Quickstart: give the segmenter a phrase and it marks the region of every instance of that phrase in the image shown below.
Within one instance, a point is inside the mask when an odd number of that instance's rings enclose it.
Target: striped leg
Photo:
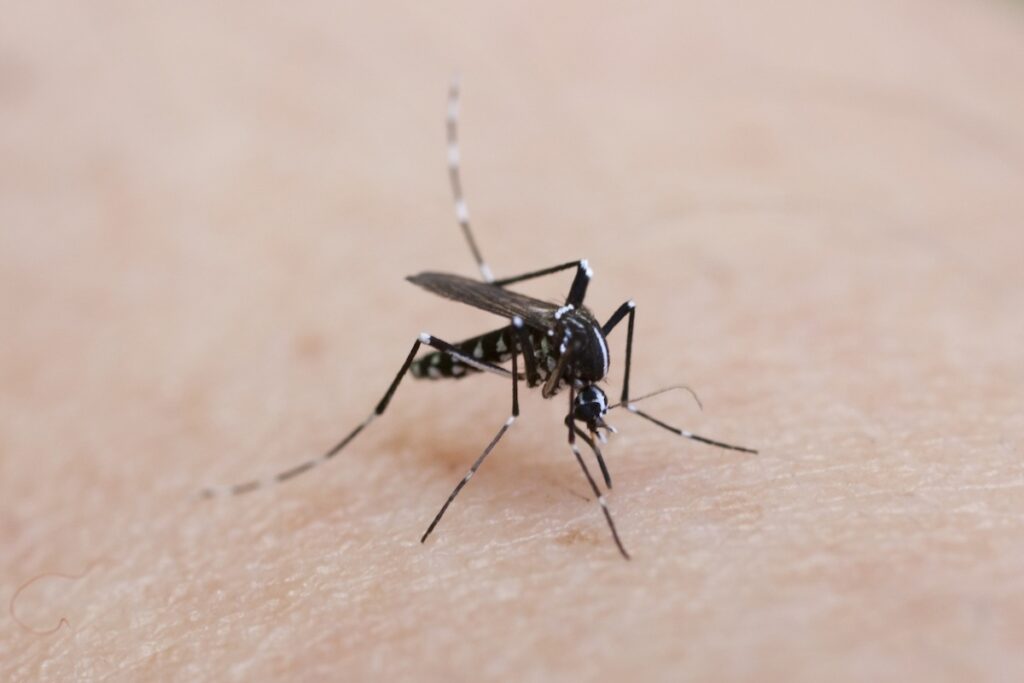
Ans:
[[[421,543],[425,542],[438,524],[452,502],[473,476],[506,432],[519,416],[518,390],[518,374],[517,349],[512,347],[512,409],[511,414],[465,475],[456,486],[438,512],[421,538]],[[512,325],[516,330],[523,329],[523,321],[517,317],[513,319]],[[518,334],[510,335],[514,345],[518,346]]]
[[[576,432],[571,420],[567,420],[568,424],[568,439],[569,445],[589,484],[600,505],[617,547],[624,559],[629,560],[630,556],[622,544],[605,498],[586,466],[576,442]],[[575,391],[570,389],[570,416],[575,400]]]
[[[566,304],[577,307],[582,304],[587,284],[593,273],[584,260],[576,261],[535,272],[496,281],[489,266],[484,259],[472,232],[467,204],[464,197],[461,176],[461,158],[458,137],[458,129],[460,106],[460,85],[458,76],[453,76],[449,90],[446,123],[448,170],[456,217],[484,281],[501,286],[557,272],[573,267],[579,268]]]
[[[452,345],[423,332],[414,343],[406,359],[384,395],[371,414],[340,441],[322,455],[280,472],[270,478],[253,480],[243,483],[221,487],[208,487],[201,492],[201,496],[205,498],[243,494],[286,481],[306,472],[330,460],[342,450],[364,429],[375,419],[384,413],[399,385],[409,369],[421,345],[426,345],[453,356],[460,361],[477,369],[507,376],[512,374],[505,368],[467,356]]]
[[[629,398],[629,386],[633,345],[634,325],[636,305],[632,300],[621,305],[602,328],[603,334],[607,336],[612,330],[628,314],[627,337],[625,355],[625,364],[622,395],[619,404],[628,411],[645,419],[667,430],[685,438],[717,447],[725,449],[757,454],[757,450],[737,446],[700,436],[691,432],[671,426],[640,410]],[[700,401],[688,387],[681,387],[692,393],[700,406]],[[647,396],[657,395],[660,391]]]
[[[468,208],[463,195],[460,172],[460,155],[458,141],[458,124],[460,97],[458,76],[452,78],[449,92],[446,124],[448,167],[450,183],[453,195],[456,216],[484,281],[489,283],[495,280],[488,265],[484,260],[472,233],[469,220]]]
[[[492,283],[498,286],[503,287],[512,284],[556,273],[573,268],[577,270],[566,301],[566,306],[578,307],[582,305],[589,282],[593,276],[593,272],[586,259],[582,259],[565,263],[520,275],[499,279]]]
[[[607,467],[601,451],[595,440],[591,438],[577,426],[571,420],[567,418],[567,422],[571,427],[579,438],[581,438],[591,449],[594,454],[597,461],[607,488],[612,489],[612,483],[609,471]]]

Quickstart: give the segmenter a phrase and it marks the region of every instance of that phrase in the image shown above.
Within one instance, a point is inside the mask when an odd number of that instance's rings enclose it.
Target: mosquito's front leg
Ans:
[[[620,306],[601,330],[606,337],[624,317],[628,316],[627,335],[625,355],[623,387],[620,405],[630,412],[639,416],[671,432],[688,439],[725,449],[756,454],[756,450],[738,446],[707,438],[679,428],[674,427],[640,410],[629,398],[629,388],[636,304],[631,300]]]
[[[623,404],[627,403],[629,399],[629,386],[635,313],[636,303],[631,300],[621,305],[609,319],[602,328],[603,334],[606,338],[619,322],[628,314],[629,318],[627,332],[623,386],[622,394],[620,399]]]
[[[575,440],[576,435],[575,426],[571,420],[571,413],[575,398],[575,391],[570,388],[570,416],[567,420],[568,430],[568,443],[592,490],[600,505],[616,545],[623,558],[629,560],[630,556],[622,544],[605,498],[591,474],[584,461]]]
[[[365,428],[377,417],[383,414],[402,380],[408,371],[421,345],[426,345],[453,356],[462,362],[481,370],[508,376],[510,372],[503,367],[466,356],[451,344],[423,332],[414,343],[400,369],[372,413],[346,436],[322,455],[280,472],[270,478],[253,480],[247,482],[224,487],[208,487],[201,492],[202,497],[211,497],[229,495],[238,495],[283,482],[306,472],[330,460],[342,450]]]

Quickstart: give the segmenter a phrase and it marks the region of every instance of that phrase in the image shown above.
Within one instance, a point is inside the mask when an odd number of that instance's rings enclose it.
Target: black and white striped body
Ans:
[[[570,381],[577,387],[602,380],[608,374],[609,358],[607,343],[599,325],[587,309],[562,308],[555,312],[551,327],[546,330],[527,328],[526,333],[535,364],[538,383],[546,384],[559,366],[559,361],[571,346],[572,352],[562,368],[557,382],[553,383],[549,396],[555,394]],[[507,363],[511,358],[511,351],[515,346],[513,339],[514,331],[510,325],[454,344],[460,354],[478,361],[496,364]],[[482,371],[452,354],[437,351],[426,354],[412,363],[410,371],[414,377],[424,379],[459,378]]]
[[[513,345],[511,336],[513,332],[510,326],[499,329],[474,337],[453,345],[459,352],[467,357],[491,363],[505,363],[511,359],[510,349]],[[460,378],[472,373],[477,373],[482,371],[456,357],[440,351],[425,354],[410,365],[410,373],[416,378],[425,379]]]

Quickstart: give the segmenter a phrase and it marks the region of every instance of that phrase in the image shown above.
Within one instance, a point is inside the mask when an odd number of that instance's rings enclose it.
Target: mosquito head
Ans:
[[[573,411],[573,419],[586,423],[591,432],[597,432],[599,427],[608,428],[603,419],[609,409],[606,394],[596,385],[590,384],[581,389],[576,396]]]

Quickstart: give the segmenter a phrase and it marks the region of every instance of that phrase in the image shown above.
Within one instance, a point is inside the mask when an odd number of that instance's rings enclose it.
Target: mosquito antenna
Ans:
[[[490,283],[494,281],[493,275],[488,265],[484,260],[472,233],[469,220],[468,207],[464,199],[460,173],[460,155],[458,141],[458,123],[460,100],[460,80],[457,73],[452,78],[449,90],[446,124],[447,140],[447,150],[449,177],[453,196],[456,216],[484,281]]]
[[[674,427],[640,410],[631,403],[626,403],[624,406],[628,411],[641,417],[667,430],[685,438],[721,448],[731,450],[754,454],[758,454],[758,451],[744,447],[733,445],[703,437],[688,431]]]
[[[703,406],[702,402],[697,394],[693,389],[686,385],[675,385],[666,387],[639,397],[630,399],[627,401],[617,403],[609,407],[609,410],[619,407],[628,406],[628,404],[637,402],[663,394],[675,390],[683,390],[687,392],[692,396],[700,410],[703,411]]]

